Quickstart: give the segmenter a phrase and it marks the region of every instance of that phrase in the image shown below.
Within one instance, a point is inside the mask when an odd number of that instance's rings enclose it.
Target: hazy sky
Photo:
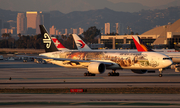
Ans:
[[[134,2],[141,3],[142,5],[151,7],[156,6],[164,5],[170,2],[174,1],[176,0],[108,0],[111,1],[115,3],[119,2],[123,2],[127,3]]]
[[[68,13],[74,11],[85,11],[97,9],[102,9],[106,7],[110,9],[115,11],[132,12],[137,12],[141,10],[142,9],[163,9],[168,7],[169,6],[180,6],[180,0],[107,0],[116,3],[121,2],[125,2],[123,3],[115,4],[108,2],[105,0],[0,0],[0,8],[3,9],[15,11],[26,11],[33,10],[40,11],[44,11],[48,12],[53,10],[57,10],[63,13]],[[171,2],[172,2],[174,3],[169,4],[167,4]],[[175,2],[172,1],[177,1]],[[135,3],[137,4],[132,4]],[[167,6],[162,6],[165,5]],[[131,4],[128,4],[129,3]]]

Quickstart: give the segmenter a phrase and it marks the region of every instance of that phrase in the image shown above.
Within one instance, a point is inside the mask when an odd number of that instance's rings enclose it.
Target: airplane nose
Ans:
[[[165,61],[166,68],[167,67],[169,66],[172,65],[173,62],[171,61],[173,60],[169,60]]]

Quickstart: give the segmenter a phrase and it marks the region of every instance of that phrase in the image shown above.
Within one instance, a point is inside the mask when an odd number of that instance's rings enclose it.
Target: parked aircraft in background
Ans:
[[[51,38],[58,49],[59,50],[70,50],[66,48],[59,42],[60,41],[56,39],[58,38],[52,37]]]
[[[161,78],[162,74],[162,70],[167,67],[171,65],[172,63],[171,59],[167,56],[159,53],[157,52],[131,52],[133,53],[125,52],[118,52],[98,51],[88,51],[68,50],[58,51],[58,50],[51,38],[48,34],[47,31],[43,25],[40,25],[40,28],[43,39],[43,41],[45,48],[46,53],[44,53],[40,54],[40,58],[42,58],[45,60],[57,65],[70,68],[87,68],[88,72],[83,74],[86,76],[91,76],[96,74],[100,74],[104,73],[106,69],[110,69],[113,71],[107,75],[111,76],[119,76],[119,73],[114,72],[118,69],[130,69],[135,73],[142,74],[147,72],[147,70],[155,70],[159,69],[159,75]]]
[[[90,51],[91,49],[80,37],[76,34],[72,34],[73,37],[78,50],[81,51]]]
[[[171,69],[175,69],[176,72],[179,72],[180,70],[180,65],[178,65],[180,62],[180,52],[161,52],[161,53],[166,55],[170,57],[171,58],[172,58],[173,63],[175,64],[171,66]],[[139,36],[132,36],[133,39],[135,44],[138,51],[139,52],[150,52],[154,50],[151,49],[141,40]]]
[[[93,50],[76,34],[72,34],[73,37],[76,45],[79,51],[84,51]],[[136,49],[101,49],[104,51],[127,51],[125,52],[129,51],[128,52],[134,51],[133,52],[138,50]],[[153,49],[154,51],[161,52],[176,52],[175,49]],[[92,51],[97,51],[95,49]]]

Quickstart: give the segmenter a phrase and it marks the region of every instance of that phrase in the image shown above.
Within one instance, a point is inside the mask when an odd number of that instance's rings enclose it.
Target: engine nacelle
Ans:
[[[174,64],[176,65],[172,65],[171,64],[170,69],[175,69],[175,72],[180,72],[180,65],[178,64]]]
[[[97,62],[96,62],[89,64],[88,69],[89,73],[96,74],[101,74],[105,72],[106,68],[105,64]]]
[[[147,72],[147,70],[130,70],[133,72],[139,74],[143,74]]]
[[[180,63],[180,58],[172,58],[173,63]]]

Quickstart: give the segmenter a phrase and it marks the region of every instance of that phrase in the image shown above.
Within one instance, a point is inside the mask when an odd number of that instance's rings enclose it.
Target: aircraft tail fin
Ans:
[[[58,49],[59,50],[70,50],[66,48],[59,42],[59,41],[56,37],[51,37],[51,38]]]
[[[139,36],[132,36],[133,40],[138,51],[139,52],[143,52],[154,51],[146,45],[140,38]]]
[[[46,52],[51,52],[58,51],[58,50],[51,38],[48,33],[45,27],[43,26],[45,25],[39,25],[41,33],[43,40],[43,42],[45,49]]]
[[[87,51],[92,50],[80,37],[76,34],[72,34],[73,37],[76,45],[78,49],[79,50],[83,51]]]

